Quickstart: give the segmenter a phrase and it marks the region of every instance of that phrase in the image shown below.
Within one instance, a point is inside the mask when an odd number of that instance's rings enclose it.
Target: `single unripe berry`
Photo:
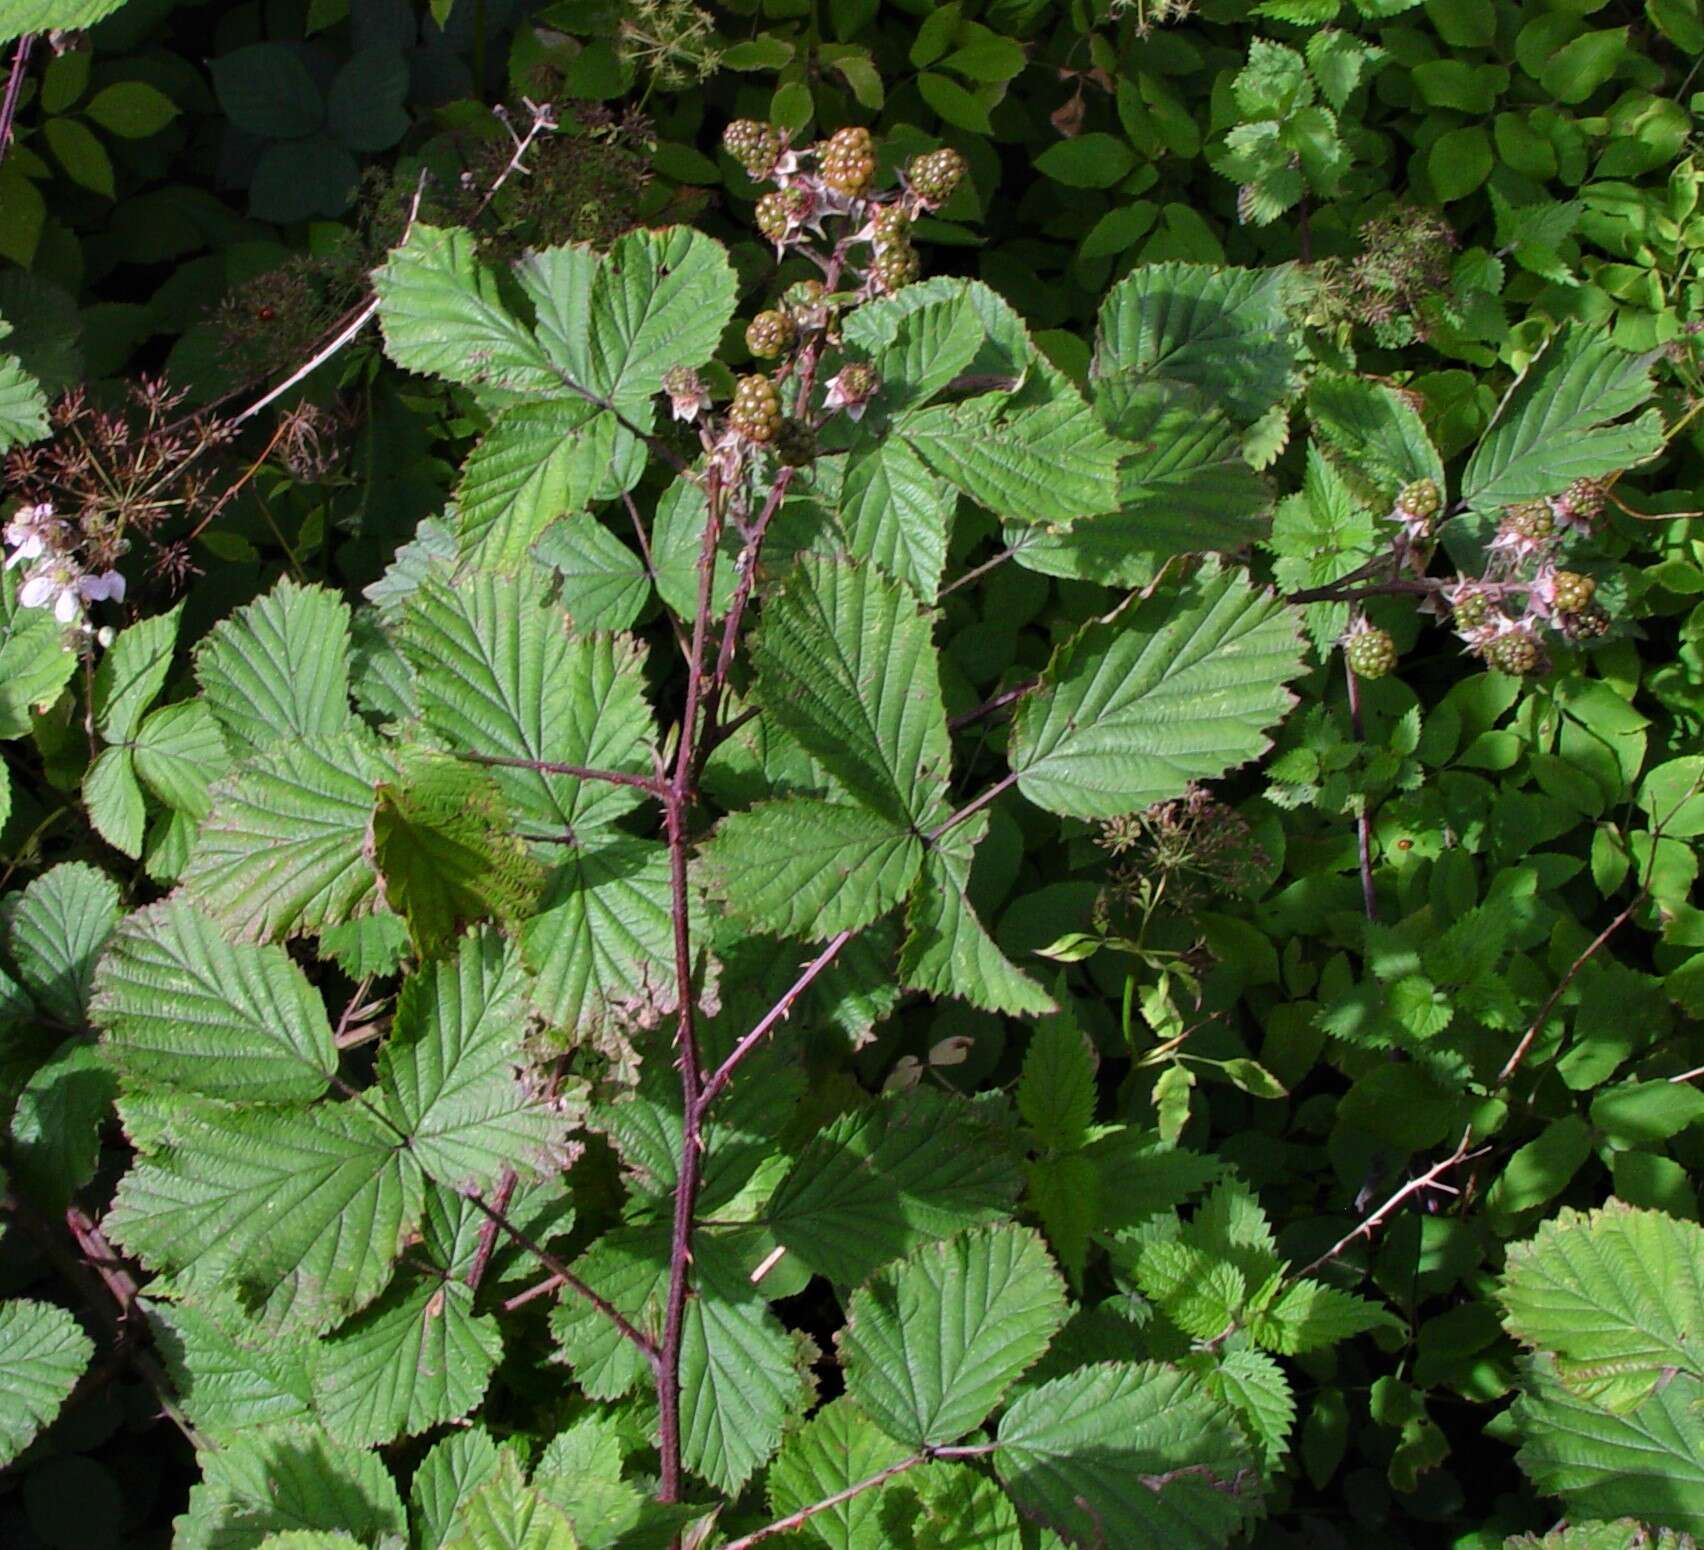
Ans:
[[[1543,541],[1553,536],[1555,529],[1554,515],[1547,503],[1535,501],[1523,503],[1505,508],[1503,526],[1509,532],[1529,541]]]
[[[824,407],[833,408],[845,407],[854,419],[862,413],[863,407],[876,392],[880,385],[880,379],[874,367],[864,362],[847,363],[829,384]]]
[[[817,440],[815,432],[807,423],[789,416],[782,421],[773,438],[772,446],[780,462],[787,467],[802,467],[814,461],[817,455]]]
[[[1585,478],[1573,480],[1564,492],[1558,503],[1569,518],[1584,523],[1592,523],[1603,511],[1606,503],[1607,485],[1602,481]]]
[[[1490,666],[1512,676],[1522,676],[1533,672],[1539,665],[1541,654],[1537,642],[1525,631],[1513,631],[1499,636],[1488,644],[1485,650],[1486,659]]]
[[[883,248],[875,256],[870,271],[880,289],[891,293],[916,280],[920,271],[920,261],[916,250],[908,242]]]
[[[1468,592],[1457,596],[1452,605],[1452,611],[1457,628],[1466,631],[1473,631],[1481,628],[1490,620],[1492,609],[1489,597],[1484,592]]]
[[[1387,675],[1395,666],[1398,658],[1394,641],[1388,632],[1379,628],[1367,628],[1352,634],[1344,644],[1346,660],[1356,676],[1365,679],[1376,679]]]
[[[1607,633],[1611,624],[1611,616],[1604,606],[1594,600],[1579,612],[1563,615],[1558,622],[1563,634],[1571,640],[1596,639]]]
[[[747,347],[755,357],[773,357],[781,355],[793,345],[797,336],[796,326],[791,316],[779,310],[767,310],[757,315],[748,326],[745,333]]]
[[[882,207],[875,212],[872,218],[872,239],[877,248],[881,248],[906,243],[909,239],[912,222],[910,217],[900,205],[890,204]]]
[[[1397,496],[1396,505],[1401,512],[1412,518],[1427,521],[1436,516],[1441,507],[1441,494],[1436,483],[1429,477],[1406,484]]]
[[[755,181],[769,176],[785,147],[785,138],[780,130],[769,124],[749,119],[732,121],[723,132],[723,146]]]
[[[927,204],[937,206],[948,200],[969,169],[964,157],[957,151],[947,147],[912,159],[907,168],[906,177],[909,187]]]
[[[1551,578],[1551,595],[1554,608],[1561,613],[1578,613],[1589,607],[1596,589],[1596,583],[1591,577],[1568,571],[1556,571]]]
[[[734,430],[751,441],[767,444],[773,441],[782,422],[779,394],[774,384],[766,375],[754,374],[739,379],[733,401],[728,412],[728,421]]]
[[[814,202],[808,190],[797,185],[764,194],[756,203],[755,223],[762,234],[776,243],[781,243],[789,236],[793,228],[809,219],[814,209]]]
[[[858,197],[868,189],[877,168],[873,142],[868,130],[860,127],[850,126],[835,132],[818,151],[818,172],[825,185],[848,197]]]

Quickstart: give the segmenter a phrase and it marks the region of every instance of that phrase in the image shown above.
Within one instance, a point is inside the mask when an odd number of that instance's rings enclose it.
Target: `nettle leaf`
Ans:
[[[1041,1356],[1066,1318],[1064,1285],[1036,1232],[1011,1224],[968,1231],[944,1242],[926,1245],[855,1292],[848,1305],[848,1322],[837,1342],[849,1395],[889,1435],[913,1448],[946,1445],[963,1436],[984,1419],[1013,1381]]]
[[[504,305],[495,272],[476,257],[474,236],[464,228],[441,229],[415,221],[405,241],[372,276],[387,353],[403,368],[470,385],[482,385],[564,397],[561,377],[533,335]]]
[[[866,926],[899,903],[910,889],[923,862],[924,846],[917,834],[866,808],[797,796],[768,803],[724,818],[704,853],[710,887],[727,910],[762,930],[817,941]]]
[[[1704,1229],[1653,1210],[1639,1210],[1613,1200],[1602,1210],[1584,1213],[1566,1207],[1526,1242],[1510,1245],[1501,1291],[1506,1326],[1517,1339],[1552,1354],[1556,1376],[1581,1398],[1615,1410],[1630,1409],[1678,1370],[1704,1378],[1704,1357],[1695,1344],[1704,1321]]]
[[[567,1118],[517,1073],[526,1025],[526,986],[517,948],[489,930],[463,937],[455,957],[428,964],[406,982],[399,996],[392,1034],[380,1056],[377,1071],[380,1112],[407,1138],[410,1157],[437,1182],[458,1190],[492,1187],[506,1166],[532,1173],[558,1152],[564,1138]]]
[[[1051,811],[1074,817],[1111,817],[1181,795],[1191,781],[1213,779],[1269,747],[1268,733],[1295,700],[1284,686],[1304,669],[1296,612],[1234,570],[1210,568],[1175,593],[1158,595],[1108,622],[1094,622],[1056,652],[1037,690],[1018,705],[1008,753],[1024,796]]]
[[[93,684],[94,717],[97,731],[107,743],[125,743],[133,737],[146,708],[160,692],[169,671],[183,604],[164,614],[145,619],[119,633],[96,667]]]
[[[1284,1355],[1296,1354],[1337,1343],[1376,1327],[1402,1328],[1392,1313],[1363,1298],[1316,1281],[1302,1281],[1290,1286],[1271,1304],[1249,1320],[1249,1331],[1254,1340]]]
[[[369,733],[353,729],[337,736],[293,739],[256,756],[210,789],[211,812],[199,829],[180,880],[186,897],[220,923],[228,935],[245,940],[274,940],[317,931],[380,908],[377,878],[367,849],[376,785],[393,774]]]
[[[1382,494],[1393,495],[1403,484],[1430,478],[1441,492],[1445,486],[1444,465],[1414,405],[1394,388],[1359,377],[1321,373],[1308,385],[1307,414],[1316,431],[1342,454],[1357,476],[1379,487]]]
[[[858,800],[900,828],[922,827],[945,816],[942,800],[950,770],[951,753],[930,616],[919,609],[913,594],[869,567],[814,558],[803,560],[765,607],[751,649],[759,677],[752,697]]]
[[[570,627],[577,634],[626,630],[638,619],[650,597],[650,580],[642,557],[623,543],[599,520],[572,517],[550,524],[534,547],[534,555],[561,578],[560,602],[568,614]]]
[[[108,1061],[129,1080],[167,1085],[188,1093],[235,1102],[306,1102],[325,1094],[339,1059],[321,997],[282,948],[227,943],[205,917],[184,903],[167,901],[127,916],[104,953],[95,979],[90,1018],[107,1032],[102,1047]]]
[[[461,1280],[428,1278],[392,1288],[378,1303],[313,1347],[312,1367],[316,1407],[328,1431],[344,1446],[363,1447],[421,1433],[436,1425],[461,1419],[479,1405],[503,1349],[495,1319],[473,1313],[473,1293]]]
[[[813,1271],[844,1285],[857,1285],[875,1269],[921,1243],[988,1222],[1008,1212],[1021,1186],[1021,1172],[1007,1136],[990,1114],[927,1087],[884,1097],[837,1119],[807,1144],[771,1197],[763,1219],[778,1241]]]
[[[1651,398],[1654,354],[1634,355],[1613,344],[1606,332],[1571,323],[1558,330],[1505,397],[1463,474],[1461,496],[1476,510],[1490,512],[1501,506],[1555,495],[1576,478],[1597,478],[1654,457],[1665,446],[1661,416],[1653,409],[1628,422],[1622,419]]]
[[[906,914],[907,934],[900,957],[899,973],[906,987],[938,995],[955,995],[985,1010],[1017,1015],[1045,1014],[1056,1009],[1047,993],[1006,958],[978,919],[967,892],[975,849],[987,832],[988,815],[980,813],[949,830],[925,852],[920,882],[912,895]]]
[[[7,948],[23,985],[40,1011],[67,1030],[81,1029],[86,1023],[91,983],[100,954],[119,918],[119,888],[104,873],[84,863],[63,863],[40,875],[20,894],[7,898],[4,916]]]
[[[49,608],[23,608],[16,605],[17,578],[14,571],[6,571],[0,581],[0,598],[4,605],[0,622],[0,739],[21,738],[30,732],[33,713],[51,706],[70,679],[80,658],[70,646],[70,637]]]
[[[673,366],[698,366],[709,360],[735,310],[736,277],[725,250],[714,240],[689,227],[636,230],[619,237],[603,255],[586,246],[564,246],[527,256],[516,275],[537,308],[539,341],[568,379],[608,400],[648,428],[651,398],[661,390],[664,374]]]
[[[217,1441],[273,1423],[313,1420],[313,1388],[308,1364],[314,1346],[306,1340],[281,1339],[246,1317],[233,1301],[201,1291],[193,1302],[149,1302],[144,1304],[153,1337],[186,1412],[197,1427]]]
[[[1139,266],[1109,293],[1100,311],[1092,375],[1097,383],[1177,382],[1196,390],[1206,402],[1218,405],[1239,424],[1251,424],[1286,393],[1294,360],[1294,345],[1284,303],[1288,265],[1258,270],[1222,269],[1204,265],[1165,263]]]
[[[1156,1364],[1100,1363],[1020,1393],[1000,1420],[994,1467],[1022,1511],[1053,1526],[1070,1542],[1081,1545],[1162,1543],[1191,1550],[1218,1550],[1256,1518],[1262,1505],[1258,1457],[1228,1406],[1211,1398],[1194,1375]]]
[[[418,697],[426,730],[454,752],[652,774],[652,719],[643,696],[643,648],[626,636],[571,637],[560,611],[545,603],[543,572],[535,564],[513,579],[482,572],[454,580],[435,575],[407,604],[400,632],[400,645],[419,676]],[[587,839],[593,829],[609,824],[645,800],[634,788],[520,768],[493,766],[492,775],[508,800],[537,837]]]
[[[544,872],[513,828],[513,819],[495,780],[484,769],[441,756],[406,750],[400,761],[400,779],[378,785],[372,823],[373,858],[387,905],[406,920],[422,957],[440,953],[466,924],[486,918],[513,926],[528,911],[542,885]]]
[[[296,1423],[255,1428],[224,1440],[220,1448],[197,1454],[204,1478],[191,1490],[188,1514],[176,1520],[174,1546],[179,1550],[252,1550],[273,1533],[345,1532],[363,1543],[406,1532],[403,1504],[382,1460],[374,1453],[341,1447],[319,1428]]]
[[[791,1433],[765,1478],[770,1506],[779,1518],[846,1491],[907,1456],[908,1450],[884,1434],[849,1398],[842,1397],[821,1408],[803,1427]],[[883,1493],[879,1488],[860,1493],[809,1519],[804,1532],[834,1550],[885,1550],[887,1543],[880,1517]]]
[[[195,668],[207,703],[239,752],[252,752],[301,738],[336,735],[349,725],[349,607],[339,596],[323,587],[304,587],[285,579],[266,596],[241,609],[216,626],[195,650]]]
[[[1696,1535],[1704,1531],[1704,1382],[1688,1371],[1676,1375],[1628,1413],[1618,1413],[1580,1398],[1558,1377],[1552,1358],[1542,1353],[1523,1364],[1524,1393],[1511,1412],[1522,1444],[1516,1460],[1541,1493],[1561,1497],[1571,1516],[1581,1519],[1629,1517]]]
[[[235,1110],[204,1100],[177,1098],[158,1108],[122,1100],[121,1115],[137,1139],[146,1115],[149,1144],[122,1183],[106,1225],[110,1235],[153,1268],[177,1272],[183,1287],[229,1286],[270,1330],[323,1331],[378,1296],[419,1217],[424,1186],[421,1173],[396,1131],[358,1103],[324,1104],[305,1109]]]
[[[0,1468],[13,1462],[56,1414],[93,1358],[94,1346],[70,1313],[56,1306],[28,1300],[0,1301]]]

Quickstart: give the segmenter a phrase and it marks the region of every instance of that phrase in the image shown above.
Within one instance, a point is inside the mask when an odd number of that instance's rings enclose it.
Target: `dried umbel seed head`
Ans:
[[[809,220],[815,209],[815,202],[809,191],[799,184],[764,194],[756,203],[755,224],[765,237],[778,244],[784,242],[796,228]]]
[[[795,322],[788,313],[777,310],[767,310],[757,315],[748,326],[745,333],[747,347],[755,357],[776,357],[788,350],[796,342],[797,332]]]
[[[1541,663],[1542,655],[1537,641],[1525,630],[1516,630],[1498,636],[1485,647],[1485,656],[1488,664],[1499,671],[1514,676],[1522,676],[1534,672]]]
[[[741,378],[737,384],[735,396],[728,412],[729,423],[737,433],[754,442],[767,444],[773,441],[783,420],[778,390],[767,376],[757,374]]]
[[[1590,605],[1596,590],[1596,582],[1590,577],[1570,571],[1556,571],[1550,579],[1550,596],[1553,607],[1557,612],[1566,614],[1579,613]]]
[[[1399,492],[1396,502],[1398,510],[1406,516],[1417,520],[1428,521],[1435,517],[1441,508],[1441,495],[1437,485],[1433,480],[1426,478],[1409,483]]]
[[[803,467],[814,461],[817,455],[817,438],[813,428],[797,418],[788,417],[783,419],[772,440],[773,449],[782,464],[789,467]]]
[[[754,181],[768,178],[785,148],[785,136],[773,125],[749,119],[741,119],[731,122],[724,131],[723,146]]]
[[[1505,508],[1502,525],[1504,531],[1529,542],[1541,542],[1552,537],[1555,531],[1554,515],[1547,503],[1534,501],[1523,503]]]
[[[883,248],[877,253],[869,272],[880,290],[891,293],[916,280],[920,272],[920,259],[915,249],[908,242]]]
[[[968,164],[959,152],[948,147],[912,159],[907,168],[906,181],[911,190],[926,204],[934,207],[946,202],[968,172]]]
[[[1351,634],[1344,644],[1345,657],[1352,671],[1362,679],[1375,679],[1384,677],[1395,667],[1398,657],[1394,641],[1388,632],[1380,628],[1368,627]]]
[[[826,186],[847,197],[856,198],[866,192],[874,178],[876,167],[874,145],[868,130],[860,127],[850,126],[837,131],[817,151],[818,174]]]

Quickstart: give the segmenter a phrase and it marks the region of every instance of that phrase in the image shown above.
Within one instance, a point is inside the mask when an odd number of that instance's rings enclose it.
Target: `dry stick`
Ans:
[[[618,1309],[579,1278],[558,1259],[486,1202],[479,1194],[470,1192],[464,1196],[550,1271],[559,1283],[571,1289],[611,1321],[618,1331],[641,1351],[655,1369],[658,1363],[659,1351],[655,1341],[638,1329]]]
[[[678,1002],[677,1038],[683,1102],[682,1155],[675,1196],[663,1337],[658,1370],[660,1476],[659,1499],[666,1504],[680,1500],[682,1482],[679,1370],[693,1226],[702,1153],[700,1091],[702,1077],[697,1046],[687,870],[688,816],[695,789],[696,736],[705,681],[705,656],[711,616],[713,577],[723,518],[724,487],[714,467],[706,478],[707,518],[699,560],[699,587],[688,666],[687,690],[674,766],[665,798],[665,823],[671,871],[671,912]]]
[[[501,1305],[502,1312],[511,1312],[542,1296],[547,1295],[565,1283],[559,1277],[552,1275],[504,1301]]]
[[[23,34],[17,43],[3,101],[0,105],[0,160],[3,160],[12,140],[15,115],[35,39],[34,34]]]

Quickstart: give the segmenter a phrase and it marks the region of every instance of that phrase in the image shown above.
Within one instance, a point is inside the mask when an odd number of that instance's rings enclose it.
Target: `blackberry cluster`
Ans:
[[[754,442],[768,444],[774,441],[783,423],[779,394],[774,384],[767,376],[755,374],[740,378],[728,415],[728,422],[737,433]]]
[[[748,348],[755,357],[776,357],[785,353],[796,342],[797,332],[794,320],[788,313],[777,310],[766,310],[755,317],[746,329],[745,340]]]
[[[1453,617],[1457,628],[1464,631],[1473,631],[1482,628],[1490,621],[1492,609],[1489,597],[1484,592],[1470,592],[1457,597],[1452,606]]]
[[[1396,504],[1400,511],[1410,518],[1427,522],[1436,517],[1441,507],[1441,494],[1436,483],[1428,478],[1408,483],[1398,494]]]
[[[835,132],[818,151],[818,172],[824,184],[842,195],[854,198],[863,195],[872,183],[876,170],[876,159],[873,141],[868,130],[860,127],[850,126]]]
[[[1559,498],[1557,503],[1563,514],[1569,519],[1589,524],[1602,514],[1606,503],[1607,487],[1602,481],[1582,478],[1573,481]]]
[[[968,164],[960,153],[948,147],[912,159],[907,168],[906,179],[911,190],[928,205],[937,206],[949,199],[968,171]]]
[[[1389,632],[1379,628],[1368,628],[1354,633],[1346,642],[1344,647],[1347,663],[1358,678],[1375,679],[1385,677],[1397,663],[1396,647]]]
[[[785,136],[772,125],[749,119],[741,119],[731,122],[724,131],[723,146],[754,181],[769,177],[785,147]]]
[[[886,204],[877,209],[872,216],[872,239],[877,249],[908,243],[910,239],[911,217],[899,204]]]

